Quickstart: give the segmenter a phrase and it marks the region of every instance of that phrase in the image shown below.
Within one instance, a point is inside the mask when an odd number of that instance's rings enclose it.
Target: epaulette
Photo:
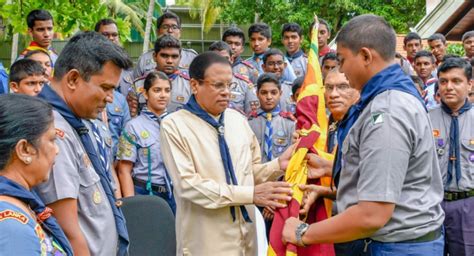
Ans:
[[[241,60],[241,63],[250,68],[255,69],[255,67],[248,61],[247,60],[243,60],[242,62]]]
[[[195,49],[189,48],[182,48],[183,51],[187,51],[192,53],[196,55],[198,55],[197,51],[193,50]]]
[[[433,77],[433,78],[428,79],[426,83],[427,84],[431,84],[437,82],[438,79]]]
[[[139,81],[142,80],[144,80],[148,74],[146,74],[144,75],[139,77],[134,80],[133,79],[133,84],[134,84]]]
[[[286,111],[282,111],[278,114],[282,117],[288,119],[292,121],[296,121],[296,119],[294,115],[290,112]]]
[[[248,83],[248,84],[252,84],[252,82],[248,77],[243,75],[239,73],[234,73],[234,75],[235,77]]]
[[[258,117],[257,111],[253,110],[255,111],[251,111],[248,115],[248,120],[251,120]]]
[[[183,70],[179,70],[178,75],[183,78],[187,80],[191,80],[190,79],[188,72]]]

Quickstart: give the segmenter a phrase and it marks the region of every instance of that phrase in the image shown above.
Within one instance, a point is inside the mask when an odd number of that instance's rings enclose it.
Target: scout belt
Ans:
[[[460,192],[453,192],[445,191],[444,194],[444,200],[447,201],[454,201],[467,198],[472,197],[474,196],[474,189],[472,189],[472,190]]]
[[[152,191],[158,193],[166,193],[167,191],[167,189],[165,185],[152,184]],[[147,182],[145,181],[143,181],[134,177],[133,179],[134,185],[135,185],[142,188],[146,190]]]

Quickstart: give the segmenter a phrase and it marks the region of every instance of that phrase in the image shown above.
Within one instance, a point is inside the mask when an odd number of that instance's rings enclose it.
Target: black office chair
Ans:
[[[172,256],[176,256],[176,245],[175,218],[170,207],[165,200],[157,196],[141,195],[122,199],[123,201],[122,210],[126,220],[130,241],[130,247],[129,251],[131,256],[145,256],[149,255]]]

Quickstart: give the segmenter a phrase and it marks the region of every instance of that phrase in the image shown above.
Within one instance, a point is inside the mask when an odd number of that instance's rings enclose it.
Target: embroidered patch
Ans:
[[[372,116],[372,124],[380,124],[384,122],[384,113],[373,113]]]
[[[445,144],[443,139],[441,138],[437,140],[437,143],[439,147],[443,147]]]
[[[145,130],[141,132],[140,135],[143,139],[147,139],[149,136],[149,132]]]
[[[440,131],[437,129],[433,129],[433,136],[436,138],[440,136]]]
[[[60,130],[62,129],[56,128],[55,127],[56,135],[56,136],[60,138],[60,139],[64,139],[64,135],[65,135],[64,131]]]
[[[470,145],[474,145],[474,139],[471,139],[470,141]]]
[[[474,162],[474,153],[471,153],[469,157],[470,161],[473,162]]]
[[[99,190],[98,189],[96,190],[95,191],[93,195],[93,202],[96,204],[100,204],[102,200],[101,195]]]
[[[114,110],[116,112],[121,112],[121,108],[119,107],[115,107]]]
[[[23,224],[26,224],[28,221],[29,220],[27,216],[23,214],[22,213],[6,209],[8,210],[1,211],[0,214],[0,221],[2,221],[10,219],[16,220]]]
[[[184,102],[185,98],[182,96],[178,96],[177,95],[176,100],[180,102]]]

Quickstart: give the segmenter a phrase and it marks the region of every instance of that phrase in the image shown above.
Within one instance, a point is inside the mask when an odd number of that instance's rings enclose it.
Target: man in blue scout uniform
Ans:
[[[259,142],[262,154],[262,163],[268,162],[281,155],[291,143],[291,138],[295,128],[295,122],[290,118],[291,114],[280,109],[280,98],[282,94],[281,86],[276,75],[269,73],[265,73],[258,78],[257,85],[257,94],[260,104],[260,108],[256,111],[252,112],[249,118],[249,123],[252,130],[255,134]]]
[[[288,23],[283,25],[282,32],[282,42],[286,50],[286,57],[290,63],[297,77],[303,76],[306,74],[307,64],[308,60],[306,55],[301,48],[301,44],[303,40],[302,31],[301,27],[295,23]]]
[[[108,167],[110,163],[104,139],[100,134],[100,128],[93,120],[106,108],[106,104],[112,102],[113,92],[117,86],[121,70],[129,68],[132,63],[124,50],[96,32],[81,32],[72,37],[62,51],[57,63],[51,85],[43,88],[42,92],[39,96],[51,104],[54,109],[54,123],[57,133],[56,141],[59,151],[48,181],[38,186],[37,191],[44,202],[54,210],[54,214],[72,245],[76,255],[127,255],[129,241],[124,217],[120,209],[121,201],[116,200]]]
[[[258,106],[258,100],[254,92],[254,87],[251,81],[246,77],[238,73],[234,73],[232,81],[231,92],[229,107],[235,109],[244,114],[249,114],[252,110],[252,106]],[[224,57],[230,61],[232,58],[232,51],[228,44],[222,41],[215,41],[209,48],[210,51],[213,51]]]
[[[250,26],[248,30],[248,34],[250,42],[249,43],[253,53],[252,57],[248,58],[246,61],[250,62],[258,71],[259,75],[263,74],[264,72],[262,65],[263,54],[267,51],[270,46],[272,42],[272,35],[271,28],[267,24],[263,23],[257,23]],[[292,82],[296,77],[293,69],[286,57],[284,60],[287,65],[286,66],[282,75],[285,80]]]
[[[230,47],[233,53],[232,56],[233,61],[232,64],[233,74],[237,73],[246,77],[254,84],[255,84],[258,77],[258,71],[251,63],[247,61],[242,59],[241,54],[243,53],[245,44],[245,36],[243,32],[240,28],[236,27],[231,27],[224,31],[222,38],[222,41],[226,42]]]
[[[280,99],[280,107],[282,111],[289,112],[293,114],[296,112],[296,103],[292,99],[292,82],[285,80],[283,76],[283,73],[288,64],[284,60],[284,56],[282,52],[278,49],[274,48],[269,48],[263,56],[263,62],[262,66],[265,73],[271,73],[275,75],[279,81],[280,85],[280,89],[282,93]]]
[[[108,124],[112,139],[112,155],[114,160],[115,158],[119,140],[121,133],[127,122],[131,119],[130,112],[125,96],[116,90],[114,93],[114,98],[112,103],[107,104],[106,111],[107,109],[107,120],[103,120]],[[95,31],[103,35],[115,44],[120,46],[118,29],[115,21],[110,19],[103,19],[95,24]],[[118,89],[127,88],[131,88],[131,83],[129,83],[131,69],[122,71],[119,81]]]
[[[181,108],[188,100],[191,94],[191,90],[189,84],[189,77],[186,70],[177,68],[180,60],[181,46],[180,41],[171,35],[163,35],[157,39],[155,43],[153,56],[154,60],[158,65],[154,69],[165,73],[171,81],[172,84],[171,99],[167,109],[168,113],[171,113]],[[144,90],[144,82],[146,75],[135,80],[133,86],[133,92],[129,93],[129,95],[133,93],[138,99],[138,110],[140,111],[146,103],[145,98],[143,94]],[[132,112],[132,116],[138,114]]]
[[[443,194],[442,180],[436,155],[431,123],[423,101],[410,78],[405,75],[399,65],[394,63],[396,40],[395,30],[383,18],[370,14],[354,17],[340,30],[336,39],[341,71],[347,76],[351,86],[361,92],[361,98],[348,112],[340,124],[337,132],[338,148],[332,174],[337,188],[337,206],[338,214],[334,217],[309,225],[295,218],[290,218],[286,221],[282,240],[303,246],[309,244],[353,241],[358,244],[362,241],[362,246],[352,251],[354,253],[368,252],[372,255],[382,255],[389,250],[391,255],[443,255],[444,241],[442,226],[444,215],[441,205]]]
[[[435,58],[432,53],[425,50],[421,50],[416,53],[413,61],[414,69],[417,75],[423,82],[423,89],[422,96],[425,101],[425,104],[428,110],[432,109],[438,105],[437,101],[435,99],[435,85],[437,82],[436,76],[433,76],[433,73],[436,69]]]
[[[174,13],[170,11],[165,11],[157,20],[157,35],[160,36],[167,34],[167,35],[171,35],[180,41],[181,33],[181,21],[179,16]],[[132,79],[134,80],[141,77],[145,76],[150,71],[156,68],[157,64],[154,60],[154,50],[149,50],[149,51],[141,55],[135,68],[133,72]],[[179,68],[188,69],[189,66],[192,60],[197,56],[197,52],[195,50],[186,48],[181,48],[180,53],[181,57],[179,63]]]
[[[472,232],[474,228],[474,220],[472,216],[474,208],[474,110],[468,99],[468,95],[472,87],[473,82],[471,65],[466,60],[459,58],[449,58],[438,67],[439,93],[441,97],[441,106],[437,107],[430,111],[430,116],[433,126],[433,134],[437,149],[439,163],[443,178],[444,186],[444,200],[441,204],[446,215],[444,224],[446,233],[446,251],[451,255],[474,255],[474,237]]]

